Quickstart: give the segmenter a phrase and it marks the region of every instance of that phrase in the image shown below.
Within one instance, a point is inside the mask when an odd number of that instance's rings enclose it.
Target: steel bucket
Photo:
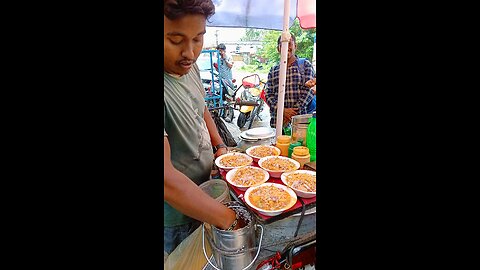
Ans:
[[[202,242],[204,255],[210,265],[218,270],[224,269],[227,270],[246,270],[250,268],[257,258],[260,251],[263,235],[263,228],[260,224],[255,224],[253,217],[241,203],[235,201],[224,203],[224,204],[231,209],[236,211],[240,218],[242,218],[247,221],[247,225],[245,227],[232,231],[227,231],[211,226],[211,236],[207,234],[209,242],[212,247],[212,252],[217,266],[210,261],[205,250],[205,224],[202,225]],[[261,232],[259,241],[259,245],[255,255],[256,228],[260,228]]]
[[[302,145],[305,146],[306,144],[306,135],[309,123],[309,119],[311,118],[313,114],[306,114],[302,115],[299,115],[293,116],[291,120],[292,130],[292,142],[295,142],[302,141]]]

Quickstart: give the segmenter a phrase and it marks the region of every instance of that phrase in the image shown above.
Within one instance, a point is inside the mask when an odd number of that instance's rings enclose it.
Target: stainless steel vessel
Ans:
[[[211,266],[218,270],[222,269],[227,270],[246,270],[250,268],[257,258],[261,248],[261,244],[263,236],[263,228],[260,224],[255,224],[255,220],[244,206],[241,203],[234,201],[224,203],[226,206],[236,211],[240,218],[244,219],[247,223],[245,227],[231,231],[222,230],[212,226],[211,232],[207,232],[207,237],[212,248],[213,256],[217,265],[214,265],[209,259],[205,250],[205,225],[203,225],[202,230],[203,251],[206,259]],[[261,231],[258,248],[255,251],[256,229],[260,227]]]
[[[309,120],[312,116],[312,114],[305,114],[303,115],[299,115],[293,116],[291,120],[292,130],[292,142],[295,142],[302,141],[302,145],[305,146],[306,144],[306,137],[307,129],[309,124]]]

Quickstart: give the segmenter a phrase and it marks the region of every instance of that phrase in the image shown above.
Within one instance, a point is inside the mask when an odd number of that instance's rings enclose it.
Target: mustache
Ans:
[[[180,64],[185,65],[190,65],[196,62],[196,60],[183,59],[177,62]]]

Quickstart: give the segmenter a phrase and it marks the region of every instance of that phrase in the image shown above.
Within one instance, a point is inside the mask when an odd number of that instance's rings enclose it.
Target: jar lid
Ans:
[[[280,143],[290,143],[291,139],[291,136],[285,135],[281,135],[277,137],[277,142]]]
[[[290,148],[292,149],[297,146],[301,146],[302,144],[302,142],[295,142],[290,144]]]
[[[309,154],[309,149],[307,147],[303,146],[297,146],[293,148],[293,154],[300,156],[310,155]]]

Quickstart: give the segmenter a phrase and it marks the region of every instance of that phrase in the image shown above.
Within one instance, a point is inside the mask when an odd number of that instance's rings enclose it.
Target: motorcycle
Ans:
[[[243,78],[242,83],[235,91],[231,85],[226,82],[225,79],[222,79],[223,92],[225,104],[226,103],[231,105],[225,108],[222,117],[228,122],[233,121],[233,109],[239,110],[239,115],[237,121],[237,126],[242,129],[248,121],[249,123],[248,130],[252,127],[253,122],[258,118],[262,121],[260,114],[263,110],[266,102],[265,93],[265,89],[266,83],[261,80],[258,74],[253,74]]]
[[[243,105],[239,108],[240,113],[237,120],[237,126],[240,128],[244,127],[247,122],[249,122],[248,130],[251,128],[253,123],[257,118],[262,121],[260,114],[264,108],[264,104],[266,103],[265,92],[266,83],[261,80],[258,74],[255,74],[244,77],[242,80],[242,84],[243,90],[240,94],[240,99],[236,101],[239,103],[252,102],[256,105]]]
[[[214,109],[220,110],[220,116],[227,122],[232,122],[234,117],[234,110],[239,110],[239,115],[237,121],[237,126],[242,129],[248,121],[249,123],[248,130],[252,127],[253,122],[258,118],[262,121],[260,114],[263,110],[266,102],[265,91],[266,83],[260,79],[259,74],[253,74],[243,78],[242,83],[236,90],[229,84],[222,78],[220,82],[222,86],[222,106],[213,108]],[[214,92],[219,95],[218,91]]]
[[[231,105],[223,106],[220,116],[227,122],[232,122],[234,117],[234,108],[240,111],[237,121],[237,126],[242,129],[248,121],[249,123],[248,130],[252,127],[253,122],[258,118],[262,121],[260,114],[263,110],[264,106],[262,106],[266,103],[265,90],[266,83],[260,79],[259,74],[254,74],[247,76],[242,79],[242,83],[236,90],[235,79],[229,82],[227,79],[220,77],[218,72],[214,73],[215,79],[214,83],[221,84],[222,90],[222,103]],[[218,66],[215,62],[213,65],[216,71],[218,71]],[[216,88],[214,93],[219,94],[217,90]],[[242,90],[238,93],[241,88]]]

